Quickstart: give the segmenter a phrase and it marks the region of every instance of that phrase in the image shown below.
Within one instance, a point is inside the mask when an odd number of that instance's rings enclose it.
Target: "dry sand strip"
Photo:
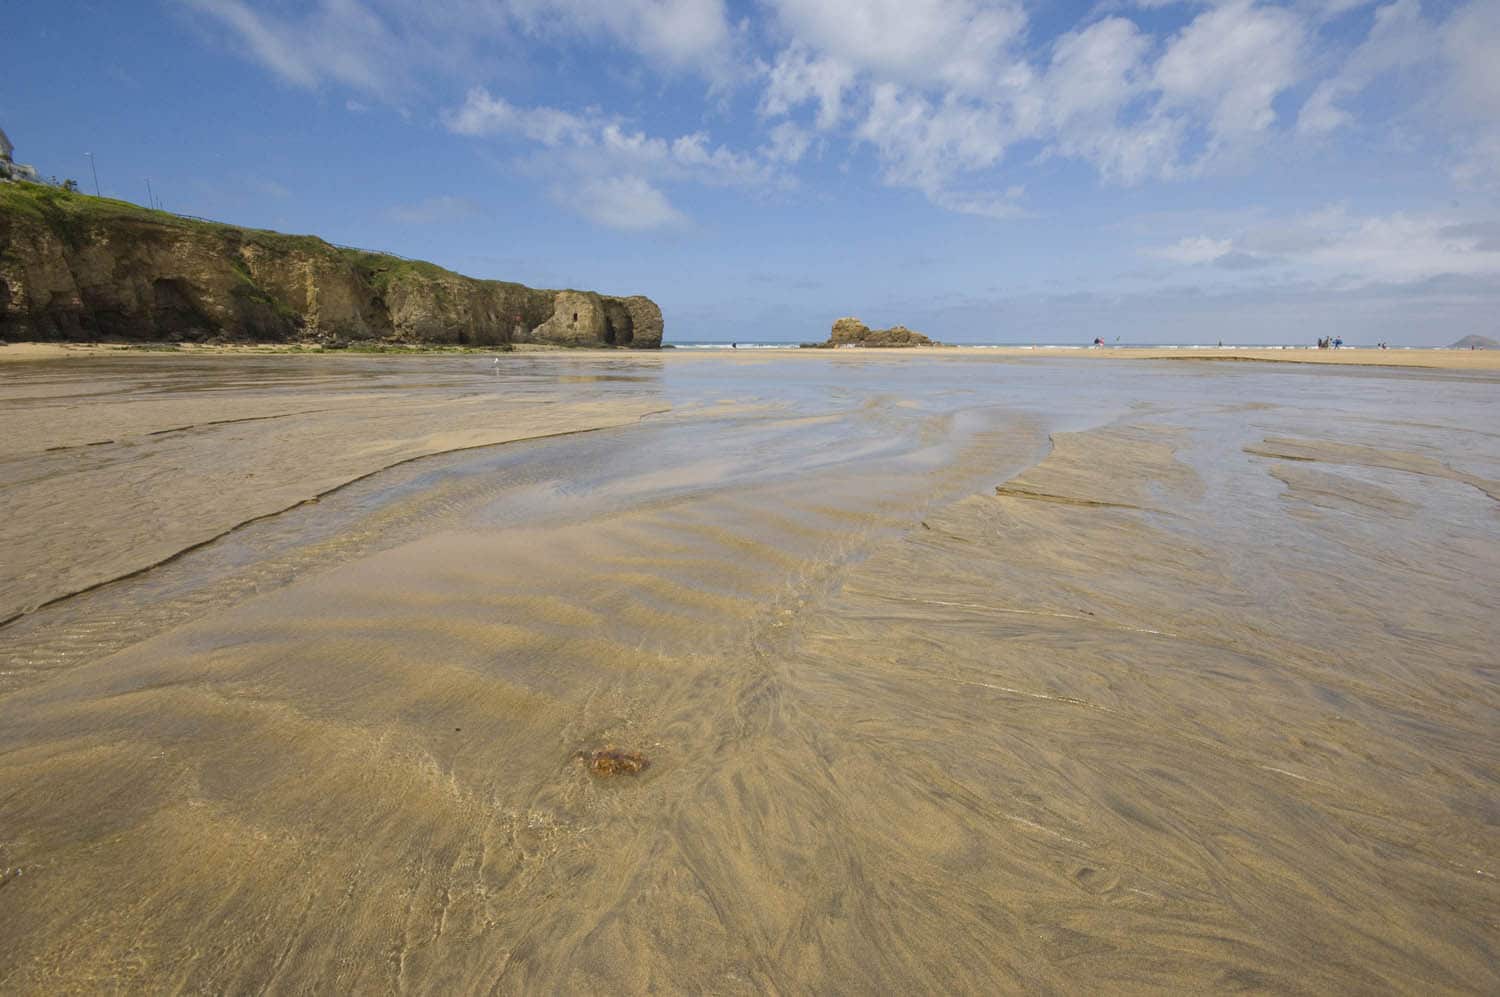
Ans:
[[[1435,349],[1400,349],[1388,350],[1353,348],[1331,349],[1181,348],[1125,348],[1103,348],[1072,350],[1020,350],[1021,353],[1119,359],[1170,359],[1212,361],[1248,361],[1450,369],[1500,370],[1500,351]]]
[[[1353,348],[1340,349],[1227,347],[1223,348],[1123,347],[1084,348],[1018,346],[984,347],[959,345],[927,348],[859,348],[839,350],[806,350],[778,352],[774,355],[827,356],[832,355],[841,357],[870,355],[991,358],[1008,360],[1054,358],[1062,359],[1248,361],[1333,365],[1399,367],[1479,371],[1500,370],[1500,351],[1436,349],[1398,349],[1388,350]],[[765,351],[694,351],[695,356],[764,357]]]

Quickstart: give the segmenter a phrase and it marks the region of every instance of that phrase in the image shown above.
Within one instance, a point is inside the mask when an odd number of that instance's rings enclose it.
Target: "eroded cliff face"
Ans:
[[[645,297],[616,298],[590,292],[541,290],[509,282],[471,279],[431,264],[332,246],[322,240],[189,220],[125,203],[29,184],[0,184],[0,340],[118,339],[143,341],[220,339],[275,342],[372,340],[414,343],[488,345],[530,342],[577,346],[659,347],[663,330],[660,309]]]

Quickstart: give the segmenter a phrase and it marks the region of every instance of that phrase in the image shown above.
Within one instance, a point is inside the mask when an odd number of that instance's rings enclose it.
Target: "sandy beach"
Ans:
[[[1209,360],[1403,367],[1422,367],[1459,370],[1500,370],[1500,350],[1410,349],[1385,350],[1361,348],[1324,349],[1235,347],[1219,348],[1166,347],[1156,348],[1066,348],[1027,346],[944,346],[915,350],[907,348],[868,348],[834,351],[837,355],[941,356],[982,357],[997,359],[1075,358],[1126,360]],[[17,342],[0,346],[0,362],[116,355],[137,352],[166,352],[179,355],[339,355],[339,351],[267,344],[165,344],[147,345]],[[522,353],[558,353],[571,356],[616,357],[631,354],[617,350],[573,349],[522,343],[512,349]],[[436,351],[415,348],[393,351],[396,355],[407,354],[489,355],[482,349]],[[825,350],[787,350],[786,354],[816,358]],[[757,351],[730,351],[737,358],[754,357]],[[662,356],[682,357],[699,353],[665,351]]]
[[[140,4],[11,3],[0,17],[0,208],[0,997],[215,995],[886,997],[1500,996],[1500,0],[1017,2],[195,0]]]
[[[1230,361],[1216,352],[941,350],[379,356],[65,350],[8,345],[0,386],[4,572],[0,629],[0,991],[716,992],[1490,993],[1500,988],[1499,679],[1500,459],[1494,354],[1447,351],[1272,351],[1318,368]],[[594,764],[609,751],[640,763],[624,773]]]

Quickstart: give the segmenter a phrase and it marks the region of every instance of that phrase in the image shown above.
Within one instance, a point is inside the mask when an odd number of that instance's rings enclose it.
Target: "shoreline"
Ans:
[[[0,343],[0,363],[126,354],[149,354],[191,356],[384,356],[492,355],[498,353],[574,353],[587,354],[650,353],[654,350],[572,348],[548,344],[524,343],[501,347],[388,344],[327,348],[317,344],[289,343],[233,343],[213,344],[156,342],[59,342],[19,341]]]
[[[913,348],[863,347],[857,349],[713,350],[650,349],[566,347],[543,344],[516,344],[502,351],[494,347],[389,345],[332,349],[306,344],[257,343],[253,344],[0,342],[0,364],[33,361],[128,354],[155,354],[185,356],[438,356],[540,354],[576,357],[629,356],[762,358],[769,356],[902,356],[988,358],[1010,360],[1045,357],[1126,360],[1251,361],[1273,363],[1462,370],[1500,370],[1500,350],[1473,350],[1438,348],[1377,349],[1363,348],[1342,349],[1229,347],[1223,348],[1161,347],[1043,348],[1031,346],[977,346],[951,345]]]

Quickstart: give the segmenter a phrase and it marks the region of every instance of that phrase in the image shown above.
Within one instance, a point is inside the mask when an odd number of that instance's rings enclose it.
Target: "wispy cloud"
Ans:
[[[292,191],[282,183],[268,177],[252,176],[245,180],[245,185],[251,192],[264,197],[282,200],[292,198]]]
[[[262,4],[246,0],[177,0],[279,79],[300,88],[345,87],[351,112],[376,102],[432,107],[445,94],[470,90],[467,100],[442,117],[452,132],[478,137],[508,135],[563,154],[576,178],[641,177],[665,197],[672,183],[693,182],[752,188],[784,184],[813,158],[873,155],[881,182],[919,191],[942,210],[1001,218],[1017,215],[1028,166],[1064,160],[1085,164],[1104,185],[1175,183],[1252,166],[1299,143],[1312,148],[1348,133],[1382,130],[1400,106],[1436,109],[1411,122],[1444,155],[1451,178],[1467,189],[1500,184],[1500,3],[1474,0],[1443,9],[1414,0],[1212,0],[1108,0],[1071,20],[1050,10],[1043,30],[1020,0],[769,0],[733,14],[724,0],[442,0],[418,5],[396,0],[311,0],[305,5]],[[731,96],[757,111],[754,121],[731,123],[730,142],[710,143],[704,131],[638,130],[620,108],[523,106],[498,95],[497,65],[519,75],[542,48],[596,60],[602,46],[621,73],[704,83],[701,121],[733,120]],[[1406,96],[1383,92],[1393,72],[1414,85]],[[660,111],[660,118],[686,119],[679,101]]]
[[[1149,254],[1164,260],[1186,265],[1197,265],[1213,262],[1230,254],[1233,249],[1233,241],[1226,239],[1214,239],[1202,236],[1184,238],[1170,245],[1149,249]]]
[[[388,210],[387,216],[395,222],[413,225],[428,225],[461,220],[473,216],[481,210],[478,205],[468,199],[452,196],[433,196],[412,204],[396,206]]]
[[[1500,276],[1500,220],[1468,221],[1437,213],[1394,213],[1387,215],[1356,215],[1340,204],[1314,212],[1264,220],[1232,234],[1192,236],[1168,245],[1148,248],[1147,255],[1187,266],[1215,265],[1227,269],[1254,269],[1280,264],[1348,286],[1413,283],[1446,276]]]
[[[402,82],[397,76],[408,61],[401,41],[378,13],[355,0],[323,0],[299,17],[279,15],[240,0],[181,0],[186,6],[222,24],[245,48],[247,53],[285,81],[298,87],[313,88],[326,80],[368,93],[385,94]]]
[[[685,220],[660,187],[665,183],[690,183],[715,187],[771,188],[789,183],[781,166],[799,159],[806,146],[796,135],[783,133],[755,153],[743,153],[715,143],[704,131],[669,137],[651,135],[593,109],[576,112],[550,107],[520,107],[479,87],[469,91],[464,104],[443,114],[443,121],[453,133],[474,137],[504,137],[528,141],[534,173],[563,174],[565,179],[553,186],[555,200],[591,220],[614,228],[641,229],[680,226]]]
[[[816,107],[815,126],[824,132],[852,116],[851,138],[875,148],[886,183],[919,189],[937,206],[959,212],[1007,218],[1017,213],[1005,167],[1018,145],[1040,150],[1042,156],[1085,160],[1108,182],[1127,184],[1197,175],[1242,157],[1260,143],[1278,121],[1274,102],[1303,79],[1307,70],[1307,28],[1294,11],[1249,0],[1232,0],[1203,9],[1171,36],[1153,37],[1126,16],[1088,21],[1044,46],[1027,48],[1027,16],[1020,4],[949,0],[855,0],[835,5],[805,0],[774,0],[779,21],[793,38],[765,70],[766,86],[759,110],[768,117],[797,116],[807,104]],[[1206,137],[1196,148],[1187,144],[1194,134]]]
[[[531,35],[568,38],[580,35],[611,40],[646,58],[679,69],[692,69],[714,79],[724,76],[731,68],[731,53],[734,33],[722,0],[515,0],[496,4]]]
[[[560,205],[602,226],[623,231],[644,231],[684,227],[689,219],[674,207],[662,192],[645,179],[635,176],[616,177],[588,178],[569,186],[557,185],[552,190],[553,199]]]
[[[437,0],[419,5],[402,0],[313,0],[305,5],[285,6],[238,0],[176,0],[225,30],[244,53],[290,84],[311,89],[330,82],[388,100],[403,98],[416,81],[428,75],[449,76],[482,71],[496,47],[517,53],[541,40],[560,45],[608,42],[667,71],[690,72],[724,83],[741,70],[733,51],[735,35],[721,0],[512,0]]]

